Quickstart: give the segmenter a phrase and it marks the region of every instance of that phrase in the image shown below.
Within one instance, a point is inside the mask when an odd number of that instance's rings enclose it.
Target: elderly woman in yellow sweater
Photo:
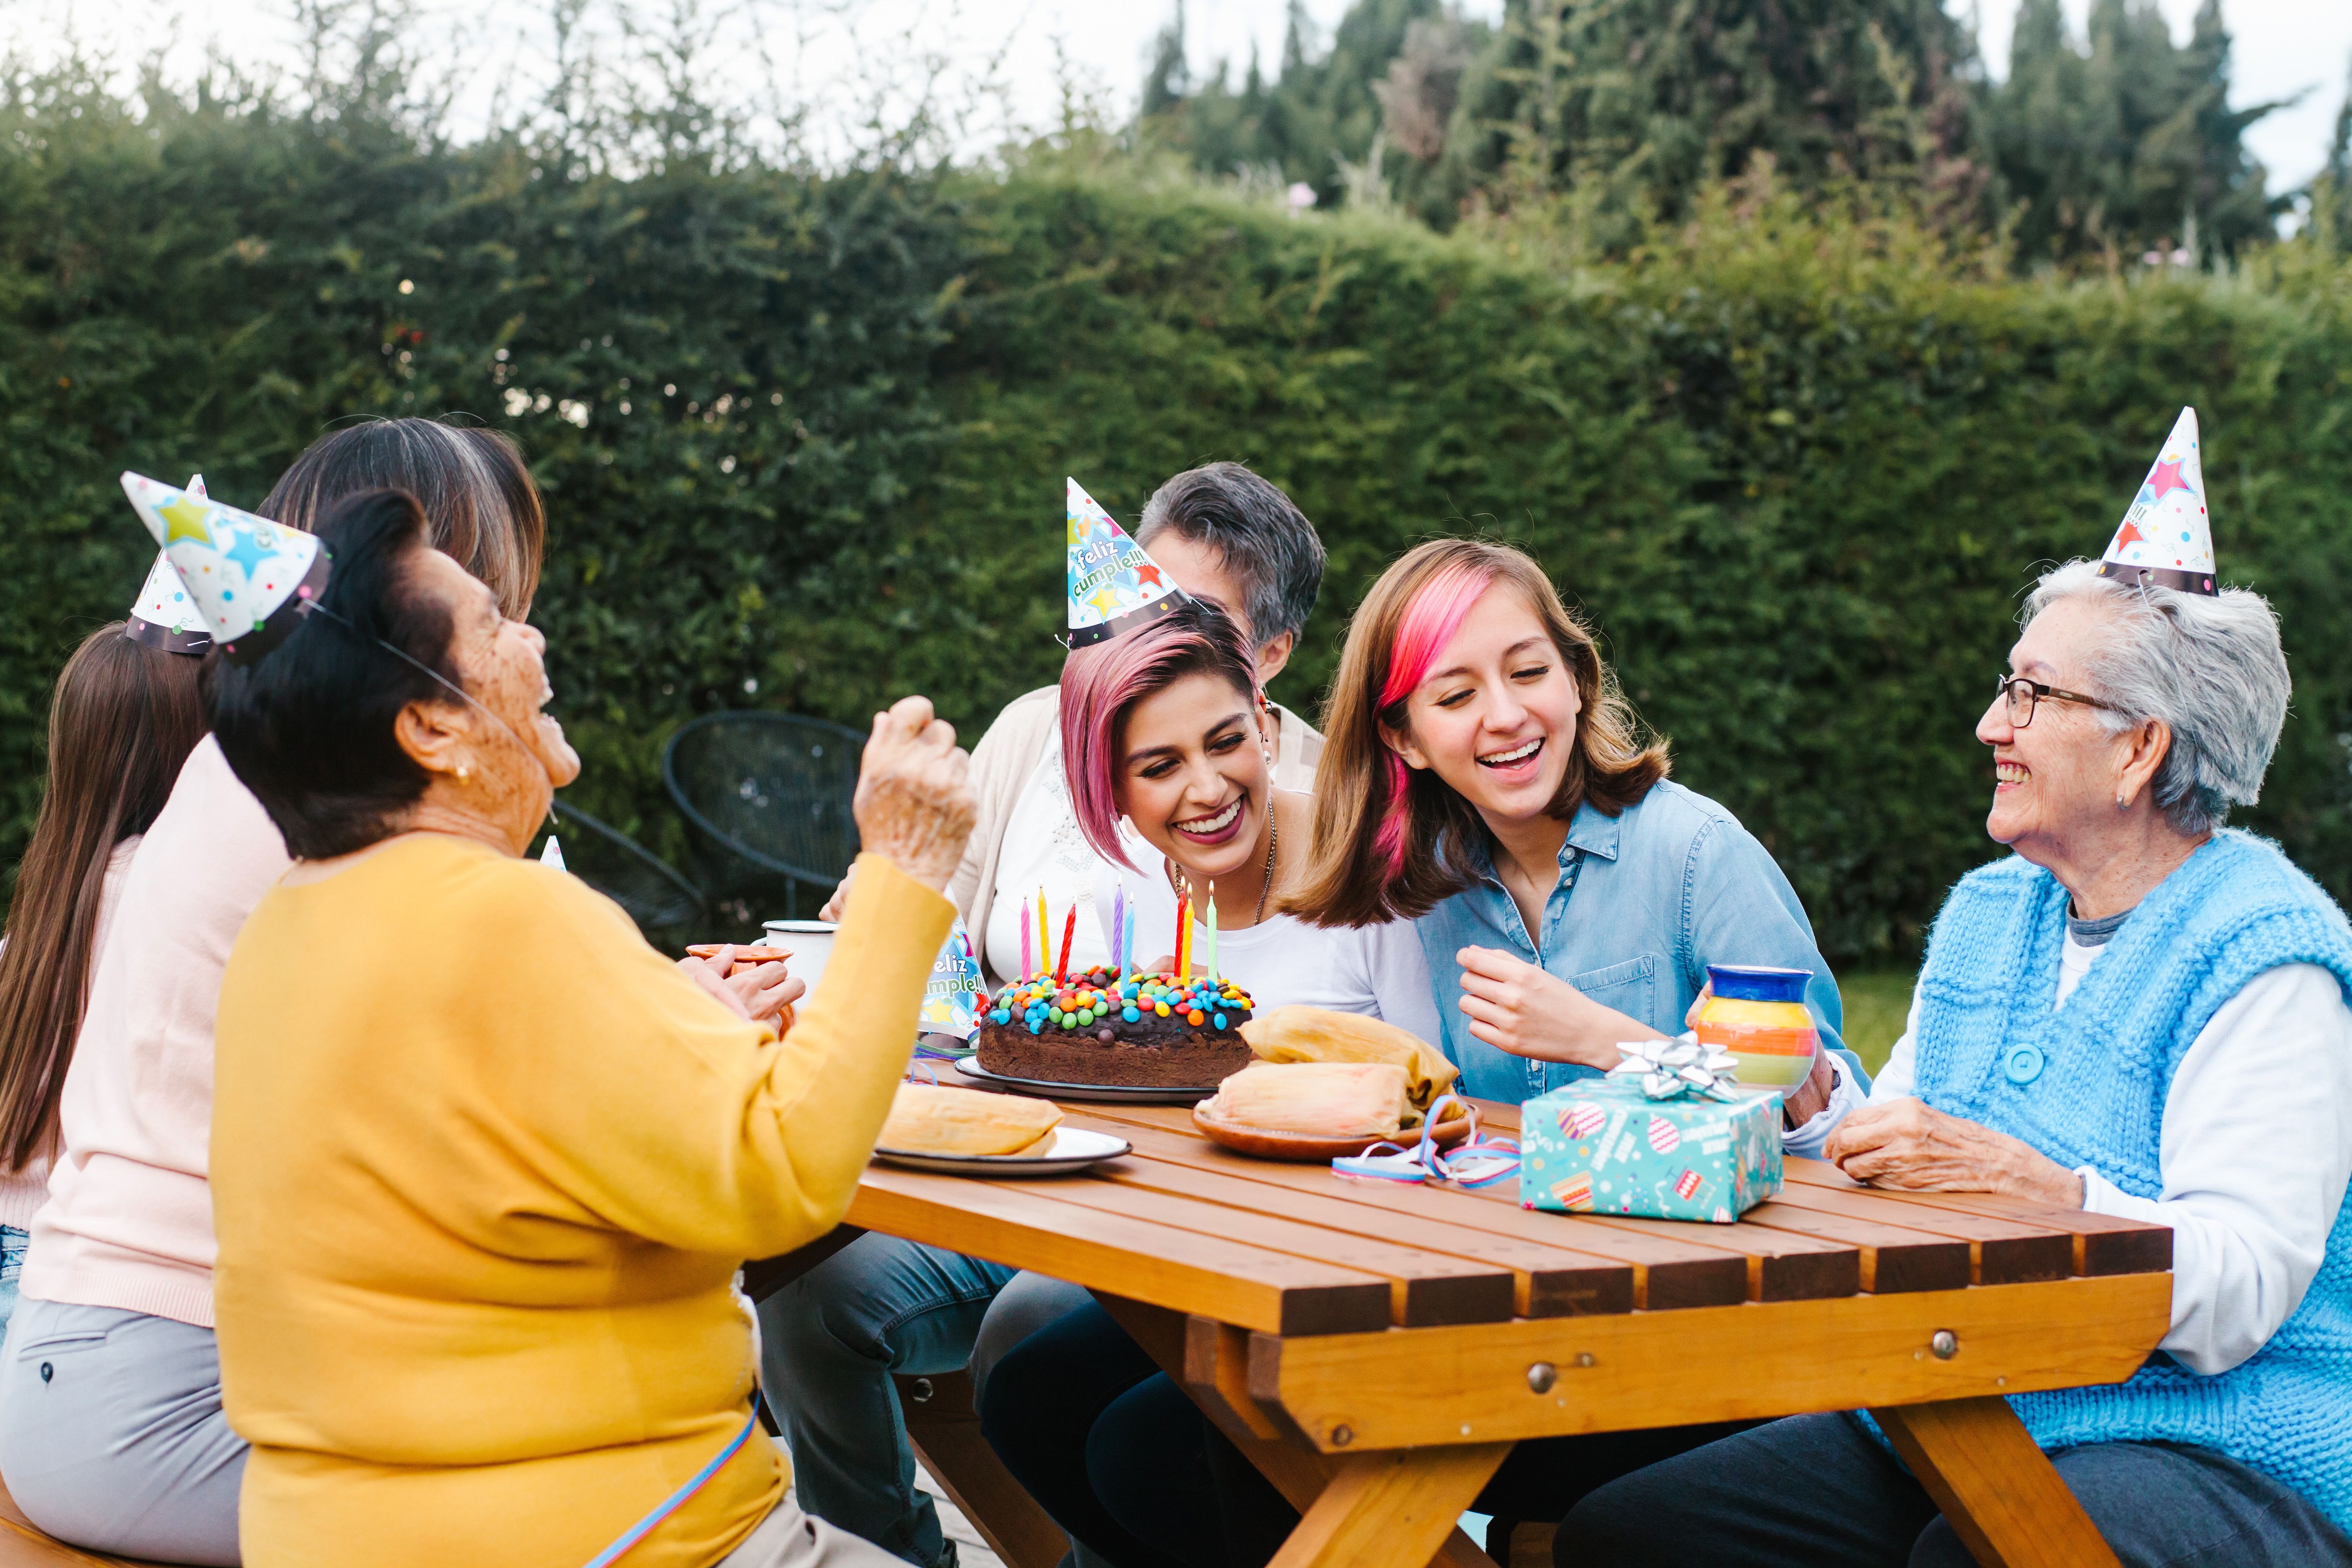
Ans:
[[[218,665],[207,695],[223,751],[285,836],[295,865],[250,917],[230,960],[220,1002],[213,1152],[220,1348],[228,1420],[253,1446],[242,1495],[241,1542],[247,1568],[366,1568],[430,1563],[570,1568],[617,1560],[626,1568],[800,1568],[894,1564],[880,1550],[804,1516],[787,1495],[786,1458],[751,1426],[752,1334],[730,1289],[740,1262],[802,1246],[841,1220],[909,1056],[921,990],[952,914],[940,890],[958,864],[974,812],[965,754],[919,697],[877,717],[854,803],[866,850],[832,963],[781,1041],[727,985],[656,955],[614,904],[520,853],[579,762],[550,716],[540,633],[502,616],[491,594],[425,541],[415,503],[395,491],[350,500],[320,531],[332,564],[309,614],[273,649]]]

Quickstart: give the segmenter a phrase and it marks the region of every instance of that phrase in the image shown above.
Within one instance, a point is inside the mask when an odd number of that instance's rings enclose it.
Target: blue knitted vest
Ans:
[[[2160,1197],[2159,1135],[2170,1083],[2187,1050],[2215,1013],[2257,974],[2284,963],[2319,963],[2352,991],[2352,929],[2332,900],[2266,839],[2225,829],[2171,874],[2126,921],[2060,1010],[2053,1012],[2069,894],[2049,873],[2017,857],[1977,869],[1957,884],[1937,921],[1920,977],[1916,1093],[1932,1107],[2018,1137],[2067,1168],[2088,1164],[2127,1194]],[[2323,1265],[2298,1307],[2255,1356],[2223,1374],[2195,1375],[2159,1351],[2124,1384],[2014,1395],[2011,1403],[2045,1451],[2105,1441],[2161,1440],[2216,1448],[2294,1489],[2342,1527],[2352,1531],[2352,1203],[2346,1204],[2330,1233]],[[2011,1082],[2002,1068],[2011,1049],[2029,1043],[2043,1052],[2044,1069],[2023,1086]]]

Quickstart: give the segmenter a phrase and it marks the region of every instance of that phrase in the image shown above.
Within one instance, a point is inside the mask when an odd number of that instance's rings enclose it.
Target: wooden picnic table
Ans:
[[[1990,1194],[1906,1194],[1863,1188],[1823,1163],[1790,1160],[1784,1192],[1728,1226],[1523,1210],[1510,1182],[1483,1191],[1338,1179],[1324,1166],[1272,1163],[1231,1153],[1197,1134],[1187,1108],[1066,1103],[1066,1124],[1124,1136],[1135,1152],[1082,1176],[986,1181],[872,1166],[844,1227],[879,1230],[1087,1286],[1304,1515],[1274,1568],[1492,1568],[1454,1523],[1519,1439],[1867,1407],[1981,1564],[2113,1564],[2116,1560],[2000,1395],[2127,1379],[2168,1330],[2171,1231]],[[961,1377],[904,1380],[909,1428],[934,1474],[1013,1568],[1048,1568],[1063,1541],[978,1438]],[[1516,1131],[1517,1107],[1481,1104],[1485,1126]]]

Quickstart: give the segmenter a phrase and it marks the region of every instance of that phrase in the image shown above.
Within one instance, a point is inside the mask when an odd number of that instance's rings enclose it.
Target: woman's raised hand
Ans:
[[[929,700],[910,695],[876,717],[872,734],[865,748],[853,805],[864,849],[887,858],[905,873],[934,889],[943,889],[958,866],[977,816],[977,799],[969,781],[969,755],[956,745],[953,727],[936,718]]]
[[[1498,950],[1469,946],[1457,951],[1463,994],[1459,1002],[1472,1037],[1520,1057],[1610,1068],[1623,1058],[1616,1041],[1655,1037],[1656,1031],[1593,1001],[1548,971]]]

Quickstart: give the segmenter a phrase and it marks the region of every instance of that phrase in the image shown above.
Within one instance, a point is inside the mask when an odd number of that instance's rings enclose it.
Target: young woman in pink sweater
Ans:
[[[211,1289],[215,1246],[208,1171],[215,1016],[226,959],[247,917],[290,863],[280,836],[208,735],[194,748],[121,882],[120,916],[95,954],[88,1005],[59,1101],[60,1142],[44,1205],[32,1220],[19,1303],[0,1356],[0,1474],[20,1507],[49,1533],[82,1547],[184,1563],[238,1563],[236,1502],[247,1449],[223,1417]],[[352,426],[322,438],[296,460],[258,511],[305,529],[347,494],[394,486],[418,498],[438,546],[492,587],[509,616],[524,617],[539,579],[545,516],[518,449],[504,436],[415,418]]]
[[[197,689],[198,661],[139,633],[164,630],[144,620],[115,621],[90,634],[68,659],[57,685],[50,710],[47,777],[37,824],[21,862],[0,955],[0,1327],[14,1311],[30,1220],[46,1198],[60,1093],[85,1011],[94,960],[120,908],[121,883],[142,837],[162,810],[182,764],[205,730]]]

